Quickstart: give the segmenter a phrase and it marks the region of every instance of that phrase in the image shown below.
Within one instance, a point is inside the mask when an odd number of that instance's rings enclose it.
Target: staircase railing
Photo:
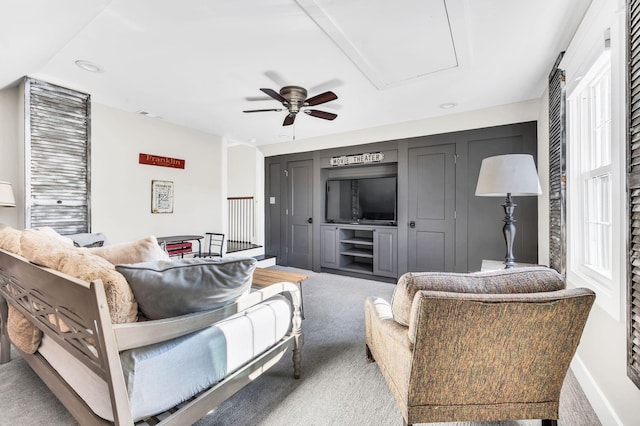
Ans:
[[[253,242],[255,226],[254,205],[254,197],[228,197],[228,222],[229,226],[228,235],[228,241],[233,242],[252,244]]]

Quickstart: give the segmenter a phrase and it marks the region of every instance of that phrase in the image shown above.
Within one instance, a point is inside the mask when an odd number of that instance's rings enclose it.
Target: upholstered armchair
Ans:
[[[563,278],[550,268],[534,267],[475,274],[407,273],[399,279],[391,303],[379,298],[368,298],[365,303],[366,354],[369,361],[377,363],[401,411],[405,425],[435,422],[542,419],[543,425],[557,425],[560,391],[570,363],[574,355],[595,296],[592,291],[585,289],[566,289]]]

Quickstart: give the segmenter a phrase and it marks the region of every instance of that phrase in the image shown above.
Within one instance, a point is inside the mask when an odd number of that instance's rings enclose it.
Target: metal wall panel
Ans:
[[[25,213],[25,224],[27,228],[48,226],[63,234],[70,234],[90,231],[90,99],[89,95],[30,78],[25,78]]]
[[[549,236],[550,266],[562,274],[566,274],[566,205],[565,201],[566,187],[565,177],[566,173],[566,109],[565,72],[557,67],[563,55],[561,53],[549,77],[549,191],[550,215]]]
[[[640,388],[640,0],[632,0],[627,2],[627,38],[628,42],[627,99],[627,124],[628,128],[627,141],[627,169],[628,173],[627,180],[629,200],[628,262],[628,269],[627,320],[628,328],[627,369],[628,375],[635,384]]]

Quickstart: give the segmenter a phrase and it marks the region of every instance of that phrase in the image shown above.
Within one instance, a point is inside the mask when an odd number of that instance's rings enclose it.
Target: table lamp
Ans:
[[[475,194],[476,196],[497,197],[506,197],[505,203],[501,205],[505,213],[503,232],[506,245],[505,268],[509,269],[515,267],[515,259],[513,251],[513,244],[516,232],[515,221],[513,214],[516,206],[511,196],[527,196],[538,195],[542,193],[533,157],[527,154],[509,154],[485,158],[482,162]]]
[[[16,207],[15,200],[11,184],[7,182],[0,181],[0,206]]]
[[[15,207],[15,200],[11,184],[7,182],[0,181],[0,206],[11,207]],[[0,229],[4,227],[4,223],[0,222]]]

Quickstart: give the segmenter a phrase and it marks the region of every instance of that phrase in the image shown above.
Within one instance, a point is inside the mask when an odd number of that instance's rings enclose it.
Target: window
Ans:
[[[619,319],[619,283],[622,276],[619,256],[615,257],[621,237],[622,227],[614,222],[614,212],[624,210],[623,190],[617,188],[623,182],[617,174],[623,168],[614,161],[616,146],[612,122],[612,78],[610,52],[606,50],[588,70],[568,98],[567,107],[568,135],[567,141],[568,157],[568,192],[567,201],[569,213],[568,234],[568,279],[576,285],[591,287],[598,294],[600,301],[611,315]]]

